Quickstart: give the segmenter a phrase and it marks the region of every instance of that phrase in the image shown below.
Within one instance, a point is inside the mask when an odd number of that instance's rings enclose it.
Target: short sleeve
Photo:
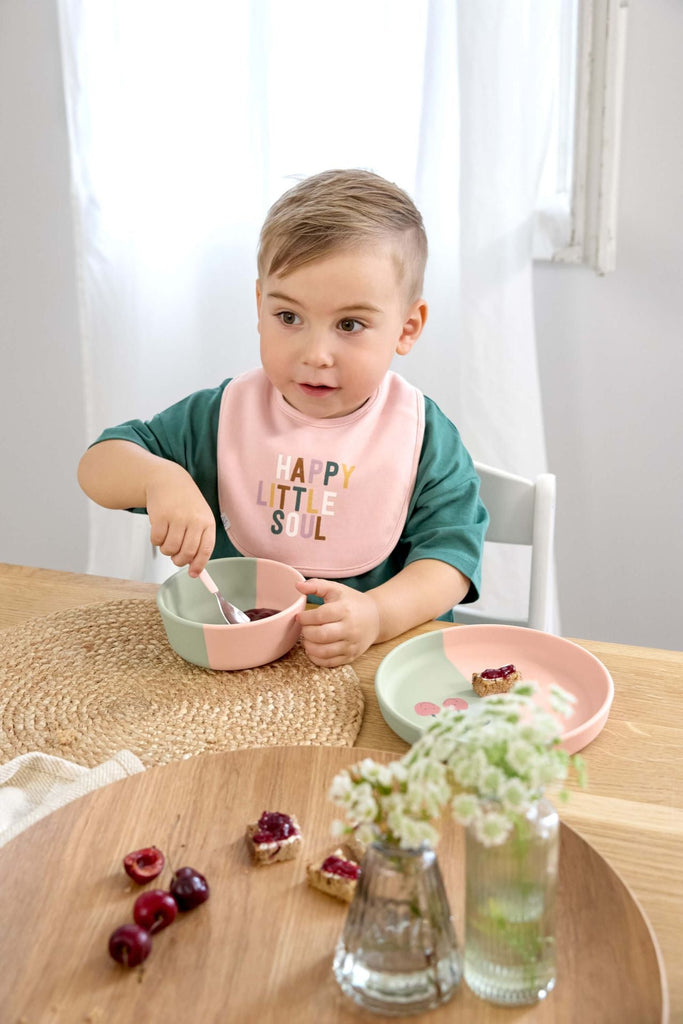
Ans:
[[[185,468],[195,481],[203,495],[218,518],[217,471],[216,460],[218,419],[222,394],[229,381],[225,380],[219,387],[195,392],[146,421],[140,420],[130,420],[103,431],[94,443],[115,439],[129,441],[138,445],[153,454],[177,463]],[[144,508],[130,511],[145,512]]]
[[[478,600],[481,583],[481,569],[484,540],[489,518],[486,509],[479,496],[480,482],[471,458],[460,437],[458,430],[431,399],[425,397],[425,431],[416,482],[400,544],[405,564],[422,559],[438,559],[455,567],[472,582],[463,604]]]

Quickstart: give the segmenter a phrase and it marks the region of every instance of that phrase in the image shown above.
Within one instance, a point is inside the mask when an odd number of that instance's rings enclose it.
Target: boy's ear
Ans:
[[[398,340],[396,348],[397,354],[402,355],[408,354],[419,337],[423,329],[426,322],[428,311],[428,307],[426,301],[420,298],[410,307],[403,325],[402,333]]]
[[[257,314],[260,315],[260,310],[262,294],[261,289],[260,281],[257,277],[255,287]]]

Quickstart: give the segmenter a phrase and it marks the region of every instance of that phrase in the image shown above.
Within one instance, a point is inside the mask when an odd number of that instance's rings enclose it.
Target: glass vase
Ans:
[[[466,897],[464,977],[470,989],[477,995],[491,1002],[504,1005],[530,1004],[545,998],[555,985],[555,913],[559,850],[559,823],[557,813],[550,802],[543,798],[519,821],[506,841],[498,846],[486,846],[478,839],[473,825],[466,828]]]
[[[363,1008],[390,1016],[401,1016],[425,1011],[445,1002],[454,994],[462,976],[462,964],[447,898],[435,852],[427,846],[406,850],[375,841],[366,851],[359,880],[335,954],[334,973],[343,991]]]

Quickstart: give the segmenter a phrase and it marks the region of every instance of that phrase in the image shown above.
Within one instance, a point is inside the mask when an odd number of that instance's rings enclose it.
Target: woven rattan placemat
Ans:
[[[363,697],[358,678],[351,667],[319,668],[312,664],[299,643],[280,660],[259,668],[229,672],[210,671],[183,661],[170,647],[154,600],[128,599],[72,609],[33,620],[0,632],[0,762],[34,750],[52,754],[91,768],[123,749],[131,750],[148,767],[202,753],[272,745],[353,745],[362,721]]]

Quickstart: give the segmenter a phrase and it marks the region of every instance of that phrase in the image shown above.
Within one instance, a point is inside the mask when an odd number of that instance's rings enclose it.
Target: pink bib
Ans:
[[[392,371],[386,375],[377,391],[362,407],[344,418],[310,419],[287,404],[260,368],[234,378],[226,387],[222,397],[218,429],[218,493],[222,519],[230,541],[243,555],[274,559],[293,566],[308,577],[345,578],[373,569],[391,553],[401,535],[415,482],[424,431],[424,401],[421,392]]]

